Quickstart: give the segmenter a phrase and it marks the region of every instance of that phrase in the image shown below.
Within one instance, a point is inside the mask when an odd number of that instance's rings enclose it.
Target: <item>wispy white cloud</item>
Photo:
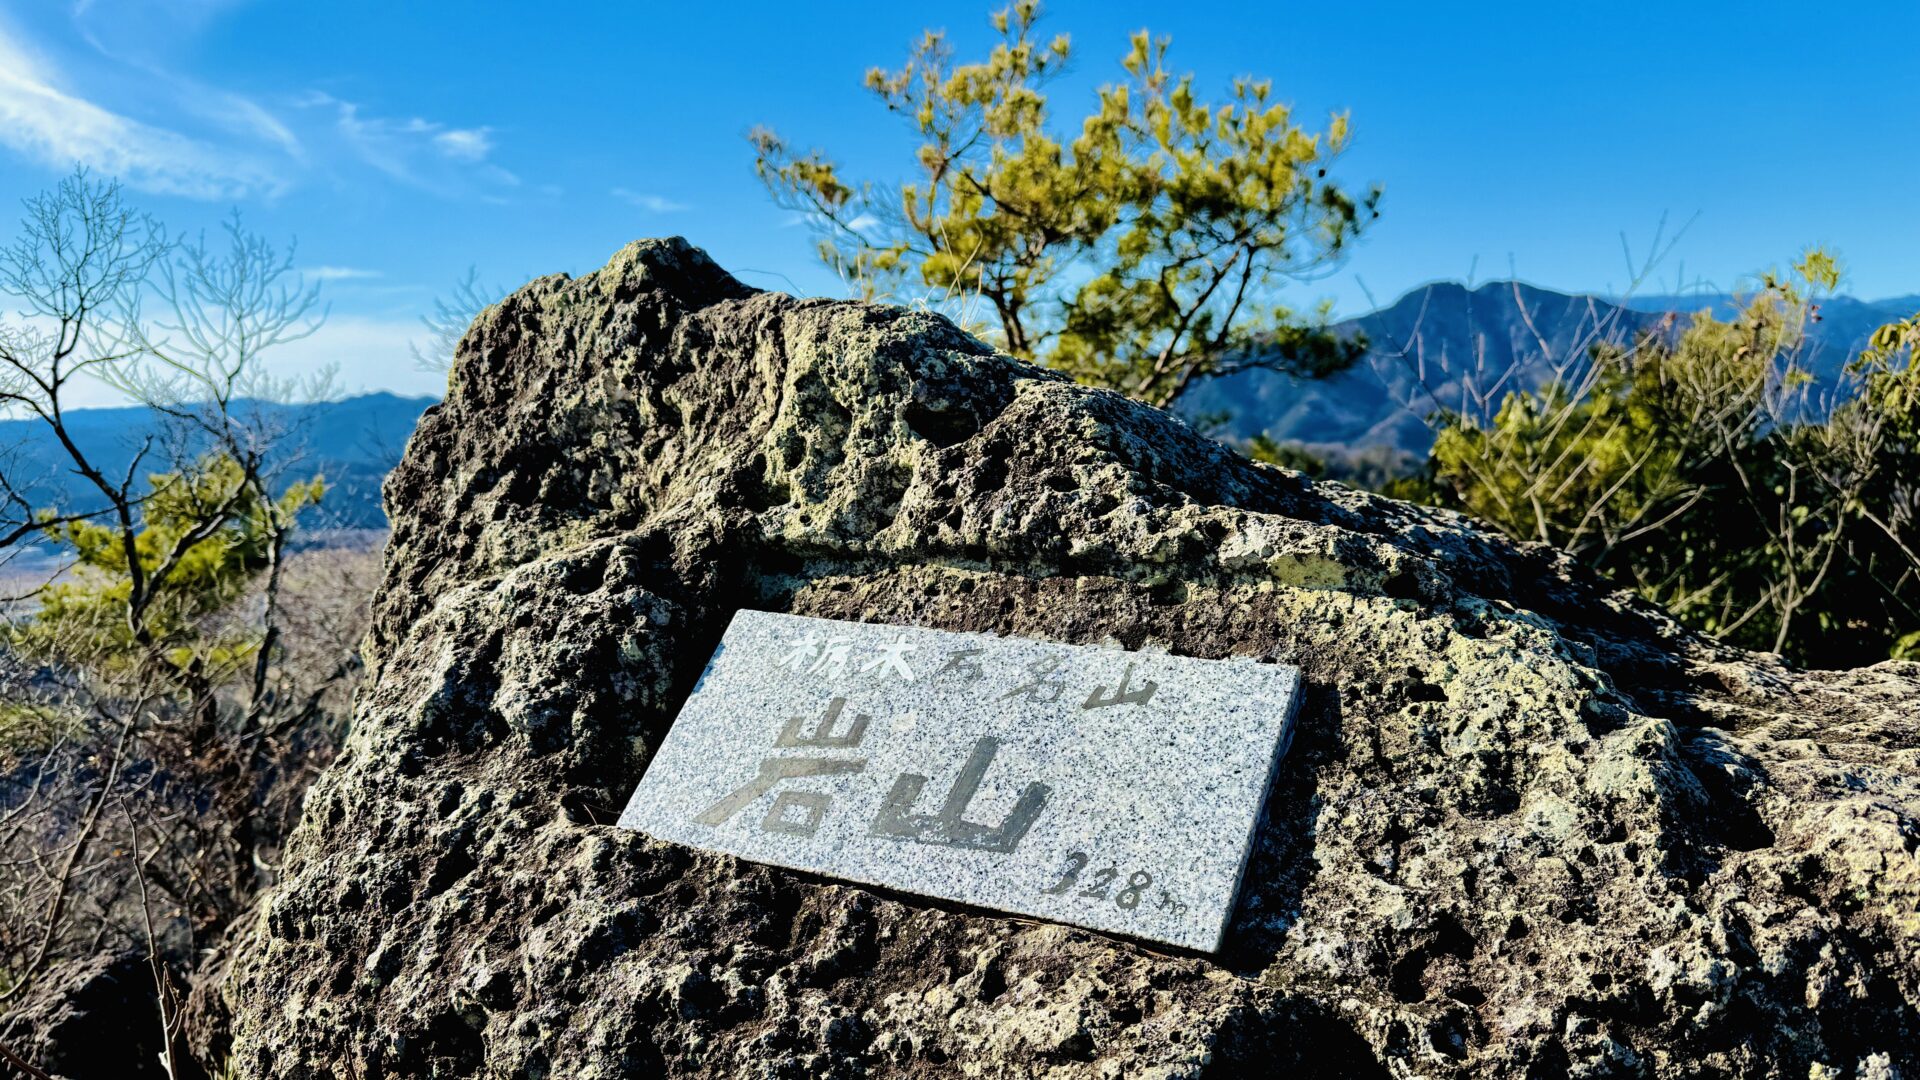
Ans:
[[[79,163],[143,191],[223,202],[277,195],[300,183],[331,176],[345,183],[364,182],[350,173],[368,167],[388,178],[436,195],[498,201],[522,179],[496,160],[498,140],[495,128],[479,124],[457,125],[406,113],[385,114],[319,91],[292,98],[256,99],[203,83],[178,71],[168,59],[207,23],[246,0],[80,0],[69,4],[63,25],[77,41],[58,36],[43,40],[15,29],[0,0],[0,149],[61,171]]]
[[[469,186],[476,179],[492,186],[518,186],[519,177],[488,160],[495,146],[491,127],[455,127],[418,116],[390,117],[370,114],[356,103],[314,90],[296,101],[300,107],[332,110],[334,127],[352,153],[367,164],[393,178],[427,190],[448,194]]]
[[[230,131],[276,144],[292,158],[304,158],[304,148],[297,136],[278,117],[256,102],[237,94],[215,91],[185,83],[188,92],[186,96],[197,112]]]
[[[671,213],[691,209],[688,205],[657,194],[639,192],[623,187],[615,187],[609,192],[613,196],[651,213]]]
[[[458,160],[477,162],[482,161],[491,153],[493,146],[489,130],[483,127],[471,129],[452,129],[433,134],[432,141],[445,156]]]
[[[81,164],[118,177],[131,186],[147,191],[205,199],[229,199],[280,192],[286,181],[271,164],[247,152],[212,146],[174,131],[145,124],[112,111],[60,86],[22,41],[0,23],[0,145],[59,169]]]
[[[162,59],[220,15],[252,0],[74,0],[69,24],[75,33],[119,72],[143,75],[154,84],[145,97],[158,98],[183,115],[195,117],[229,134],[273,145],[297,160],[304,156],[300,140],[278,117],[254,100],[233,92],[201,83],[172,70]]]
[[[315,282],[331,282],[375,279],[383,276],[382,272],[375,270],[335,266],[319,266],[302,270],[301,274],[305,279]]]
[[[120,22],[128,21],[129,16],[147,15],[152,18],[194,27],[224,10],[240,6],[248,0],[130,0],[73,0],[70,11],[75,20],[79,21],[96,14]]]

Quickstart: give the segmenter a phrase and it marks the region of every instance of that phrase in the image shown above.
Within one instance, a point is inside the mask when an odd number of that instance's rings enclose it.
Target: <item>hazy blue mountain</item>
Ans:
[[[314,527],[362,529],[386,526],[380,500],[380,482],[396,463],[421,414],[436,399],[377,393],[335,401],[293,405],[263,402],[245,402],[241,408],[260,410],[288,435],[277,448],[277,463],[289,479],[322,474],[330,485],[322,504],[307,522]],[[73,472],[65,453],[47,427],[37,419],[0,420],[0,465],[14,482],[29,489],[36,505],[86,507],[99,501],[89,485]],[[104,470],[122,467],[147,437],[159,438],[164,426],[159,416],[143,406],[72,410],[65,415],[75,442]]]
[[[1321,381],[1299,380],[1262,370],[1201,383],[1181,404],[1182,411],[1195,419],[1225,419],[1222,434],[1243,438],[1262,433],[1323,448],[1383,448],[1423,456],[1433,440],[1425,418],[1438,410],[1474,411],[1496,408],[1506,392],[1535,389],[1560,371],[1578,369],[1591,345],[1600,340],[1628,341],[1642,331],[1659,325],[1670,312],[1687,313],[1709,307],[1722,316],[1732,311],[1733,299],[1721,295],[1643,296],[1620,301],[1562,293],[1514,281],[1498,281],[1471,288],[1453,281],[1420,286],[1385,308],[1336,325],[1338,334],[1364,333],[1371,345],[1368,354],[1350,370]],[[1805,361],[1816,377],[1829,385],[1877,325],[1920,311],[1920,296],[1868,302],[1838,296],[1823,303]]]
[[[1442,281],[1415,289],[1385,308],[1335,326],[1342,335],[1365,333],[1371,349],[1354,368],[1320,381],[1300,380],[1262,370],[1205,382],[1188,395],[1182,410],[1193,416],[1228,414],[1224,432],[1242,438],[1261,433],[1314,445],[1347,448],[1378,446],[1423,454],[1432,442],[1424,417],[1440,409],[1475,409],[1514,388],[1533,388],[1552,376],[1561,365],[1578,362],[1593,342],[1608,338],[1627,339],[1662,316],[1634,311],[1594,297],[1568,295],[1516,282],[1494,282],[1474,288]]]
[[[1831,381],[1866,344],[1873,331],[1889,322],[1907,318],[1920,311],[1920,294],[1869,301],[1841,295],[1820,302],[1817,322],[1811,323],[1809,349],[1802,361],[1816,377]],[[1679,295],[1634,296],[1619,302],[1640,312],[1671,311],[1686,313],[1708,310],[1718,317],[1726,318],[1738,310],[1740,300],[1728,294],[1702,293]]]

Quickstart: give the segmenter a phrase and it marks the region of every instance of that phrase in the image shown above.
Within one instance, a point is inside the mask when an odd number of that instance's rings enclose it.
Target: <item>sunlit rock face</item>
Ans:
[[[483,315],[463,342],[446,402],[427,413],[386,493],[394,528],[350,749],[311,793],[280,884],[238,945],[220,994],[236,1075],[268,1077],[1032,1076],[1200,1078],[1313,1066],[1324,1076],[1890,1076],[1920,1072],[1920,665],[1808,674],[1702,641],[1543,548],[1506,543],[1459,519],[1248,462],[1164,414],[999,355],[932,314],[755,292],[680,240],[636,242],[594,274],[536,280]],[[1221,952],[1202,956],[778,870],[660,843],[612,824],[733,612],[745,608],[1221,656],[1267,657],[1303,669],[1305,697]]]

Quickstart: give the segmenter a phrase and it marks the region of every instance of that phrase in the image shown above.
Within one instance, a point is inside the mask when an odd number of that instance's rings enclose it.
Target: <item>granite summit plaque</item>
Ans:
[[[619,824],[664,840],[859,882],[1208,951],[1220,944],[1273,772],[1290,738],[1299,682],[1294,668],[1240,660],[1214,661],[1013,638],[740,611],[626,806]]]

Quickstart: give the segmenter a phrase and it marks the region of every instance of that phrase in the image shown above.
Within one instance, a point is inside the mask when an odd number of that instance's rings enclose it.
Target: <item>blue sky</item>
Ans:
[[[896,65],[924,26],[949,28],[963,57],[989,46],[988,3],[889,4],[268,2],[264,0],[0,0],[0,203],[10,208],[79,162],[123,177],[146,207],[177,228],[203,228],[237,205],[254,229],[299,240],[300,264],[324,283],[332,314],[322,334],[289,350],[288,365],[340,361],[342,388],[432,392],[439,379],[413,370],[406,350],[430,301],[474,265],[483,280],[511,287],[539,273],[590,270],[632,237],[682,233],[755,285],[830,295],[842,287],[812,261],[809,237],[770,202],[752,174],[746,130],[765,122],[796,143],[831,148],[852,173],[882,181],[901,177],[912,142],[859,85],[867,66]],[[1324,296],[1350,314],[1432,279],[1518,276],[1560,289],[1621,290],[1630,278],[1621,238],[1640,256],[1662,220],[1688,230],[1643,292],[1703,283],[1722,288],[1815,242],[1836,248],[1851,274],[1845,290],[1866,297],[1920,292],[1919,80],[1900,50],[1920,37],[1920,3],[1670,3],[1156,3],[1059,1],[1047,6],[1046,27],[1073,35],[1076,67],[1056,89],[1056,113],[1076,118],[1097,84],[1115,78],[1128,31],[1144,26],[1173,37],[1171,62],[1217,96],[1238,73],[1264,76],[1307,117],[1351,109],[1357,139],[1339,174],[1386,187],[1379,225],[1334,277],[1299,289],[1299,304]]]

